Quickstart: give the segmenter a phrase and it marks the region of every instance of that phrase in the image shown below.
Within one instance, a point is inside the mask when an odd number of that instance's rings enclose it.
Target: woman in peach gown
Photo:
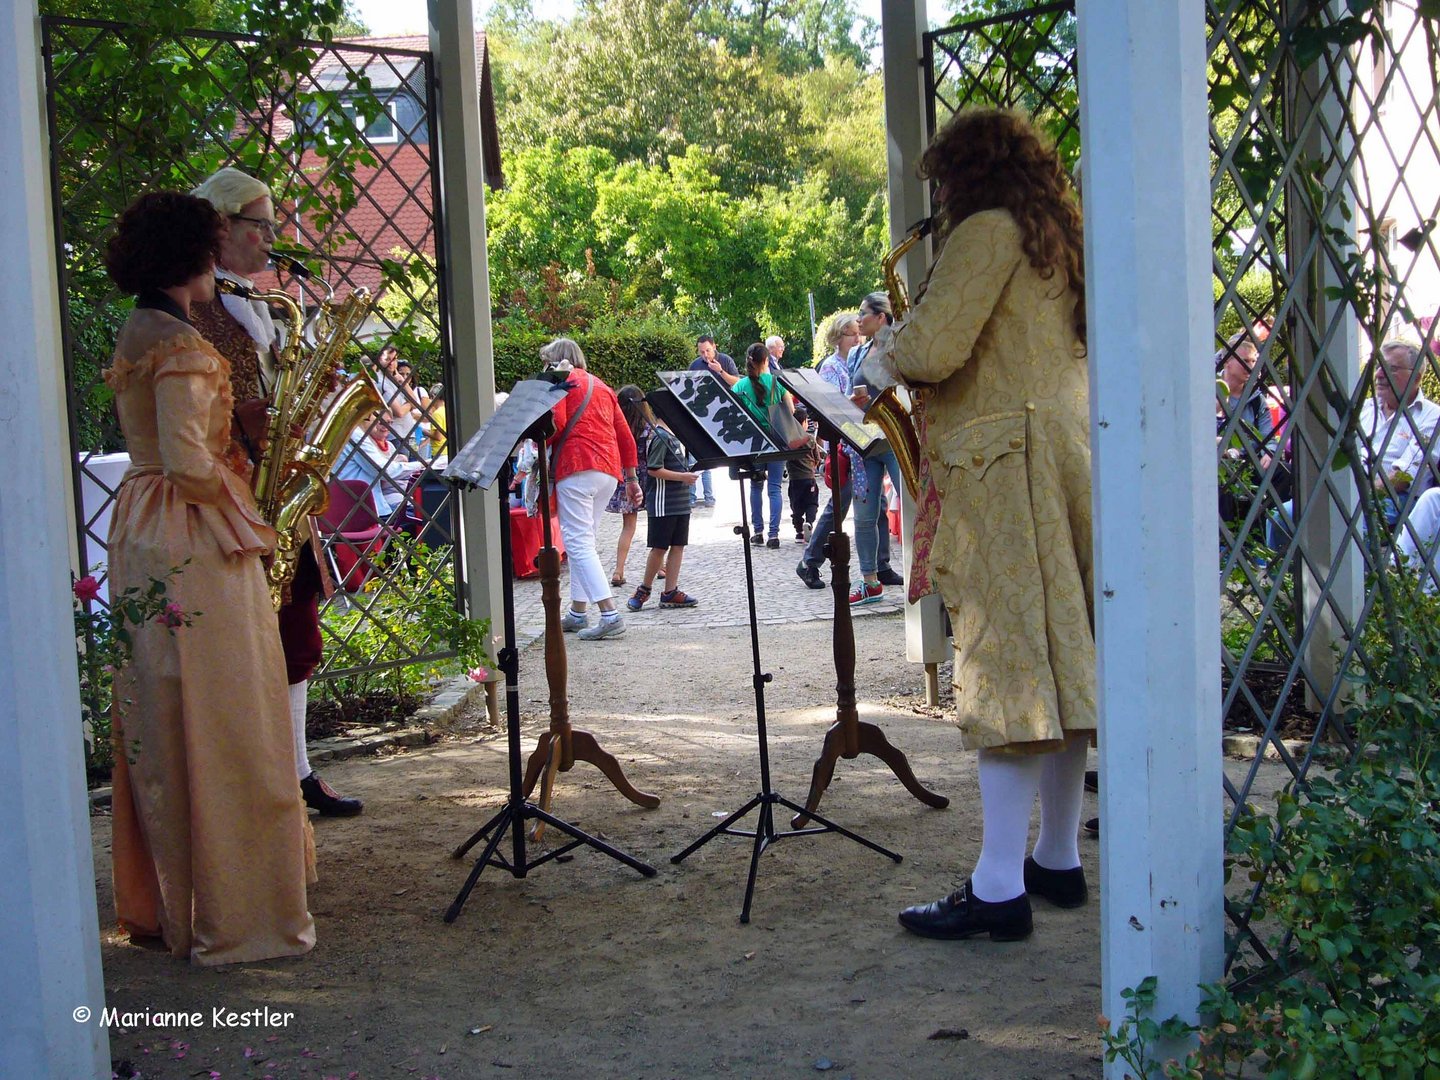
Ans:
[[[134,631],[133,659],[116,677],[113,869],[118,920],[133,938],[161,937],[171,953],[203,966],[304,954],[315,944],[314,922],[307,909],[307,884],[314,881],[313,838],[294,779],[294,752],[280,641],[260,558],[275,542],[229,449],[232,405],[228,364],[189,324],[189,305],[214,294],[213,259],[223,222],[208,202],[179,193],[157,192],[143,196],[124,212],[106,253],[107,270],[120,290],[136,296],[136,307],[118,336],[113,363],[106,373],[132,463],[117,495],[107,548],[112,596],[178,569],[166,595],[193,621],[173,629],[155,620]]]

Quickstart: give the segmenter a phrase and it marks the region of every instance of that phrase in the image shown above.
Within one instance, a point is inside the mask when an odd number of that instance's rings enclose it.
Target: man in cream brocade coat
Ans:
[[[892,361],[902,378],[912,384],[934,384],[925,450],[942,508],[928,562],[952,619],[957,720],[966,747],[1027,753],[1060,749],[1063,733],[1093,732],[1096,724],[1087,360],[1071,326],[1073,303],[1062,274],[1045,280],[1030,266],[1015,219],[1005,210],[986,210],[963,220],[948,237],[924,296],[894,334]]]

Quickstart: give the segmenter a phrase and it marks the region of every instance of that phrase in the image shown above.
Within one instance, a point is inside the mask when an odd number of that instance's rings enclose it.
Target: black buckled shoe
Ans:
[[[299,782],[306,806],[324,816],[333,816],[346,817],[359,815],[363,810],[363,803],[360,799],[340,796],[313,771]]]
[[[1024,864],[1024,882],[1027,894],[1038,896],[1061,908],[1076,908],[1086,903],[1089,894],[1082,867],[1064,870],[1055,870],[1042,867],[1031,857],[1026,857]]]
[[[898,916],[900,924],[907,930],[924,937],[949,940],[963,939],[988,933],[992,941],[1012,941],[1026,939],[1033,930],[1031,906],[1026,894],[1004,902],[987,902],[974,897],[971,892],[971,884],[968,880],[959,890],[937,901],[904,909]]]

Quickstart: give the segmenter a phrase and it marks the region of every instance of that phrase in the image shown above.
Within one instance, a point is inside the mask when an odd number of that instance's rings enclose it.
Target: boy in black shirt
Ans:
[[[679,589],[680,572],[684,549],[687,544],[692,490],[700,474],[690,470],[690,460],[678,438],[652,413],[647,402],[642,407],[654,429],[649,443],[647,457],[648,474],[645,493],[648,555],[643,582],[627,602],[628,610],[639,611],[650,598],[653,584],[663,561],[668,589],[660,594],[660,608],[690,608],[699,602]]]

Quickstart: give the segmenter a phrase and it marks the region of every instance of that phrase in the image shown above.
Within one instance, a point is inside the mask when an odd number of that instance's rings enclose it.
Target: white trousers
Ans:
[[[612,592],[596,546],[596,534],[604,509],[615,489],[617,479],[599,470],[590,470],[567,476],[555,483],[560,530],[566,549],[570,570],[571,603],[589,603],[611,598]]]

